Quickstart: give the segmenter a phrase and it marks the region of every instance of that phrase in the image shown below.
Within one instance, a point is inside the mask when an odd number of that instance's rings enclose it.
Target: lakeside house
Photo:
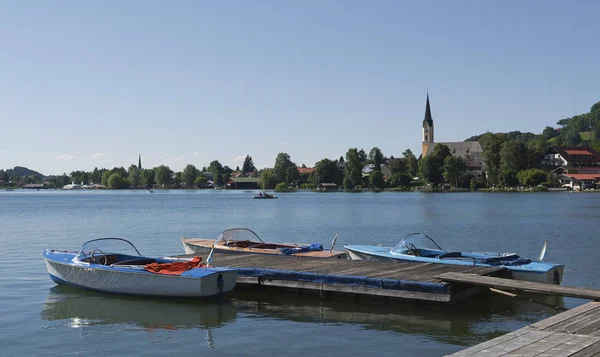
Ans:
[[[322,191],[337,191],[338,189],[336,184],[334,183],[320,183],[317,189],[317,190]]]
[[[558,175],[566,173],[589,174],[600,174],[600,153],[590,147],[556,146],[548,149],[541,162],[542,166],[554,170]]]
[[[21,188],[24,189],[47,189],[48,187],[46,183],[43,183],[39,184],[27,184],[22,186]]]
[[[226,183],[226,187],[233,189],[260,189],[260,178],[256,177],[230,177]]]
[[[374,171],[375,165],[373,164],[367,164],[369,165],[364,166],[362,170],[362,175],[363,177],[368,176],[372,175],[370,174]],[[388,164],[381,164],[380,166],[380,170],[384,178],[390,177],[392,174],[391,169],[386,165]]]
[[[558,176],[559,180],[564,187],[569,187],[575,190],[592,189],[596,189],[600,188],[600,174],[562,174]]]

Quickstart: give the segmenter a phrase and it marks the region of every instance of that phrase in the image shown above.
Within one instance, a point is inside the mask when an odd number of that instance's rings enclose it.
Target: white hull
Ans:
[[[209,254],[211,249],[211,248],[206,247],[198,245],[188,244],[187,242],[183,242],[183,247],[186,254]]]
[[[534,282],[553,284],[560,285],[563,276],[564,266],[558,266],[546,272],[521,271],[517,270],[511,270],[511,272],[513,279],[518,280]],[[558,273],[558,284],[555,278],[555,271],[559,272]]]
[[[147,274],[141,271],[136,273],[133,267],[131,272],[105,269],[99,269],[55,262],[45,259],[48,272],[57,283],[65,283],[94,290],[120,294],[128,294],[158,296],[199,297],[216,295],[230,291],[235,287],[237,276],[237,270],[225,270],[200,278],[153,274]]]

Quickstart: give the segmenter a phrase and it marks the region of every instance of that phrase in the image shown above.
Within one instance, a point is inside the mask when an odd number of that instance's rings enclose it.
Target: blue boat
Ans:
[[[201,264],[199,258],[184,261],[165,258],[153,258],[142,256],[132,243],[122,238],[101,238],[91,240],[83,244],[79,251],[71,251],[48,249],[42,253],[50,277],[56,284],[63,284],[96,291],[119,294],[155,296],[186,297],[203,297],[217,295],[230,291],[235,287],[238,272],[234,269],[211,267]]]
[[[503,267],[510,270],[513,278],[519,280],[547,283],[560,284],[563,276],[564,265],[554,264],[541,262],[546,252],[547,241],[545,242],[537,262],[513,253],[465,252],[444,250],[431,238],[425,234],[419,233],[411,233],[404,237],[396,246],[392,247],[361,245],[344,245],[350,259],[359,260],[386,260],[430,263],[475,266],[494,266]]]

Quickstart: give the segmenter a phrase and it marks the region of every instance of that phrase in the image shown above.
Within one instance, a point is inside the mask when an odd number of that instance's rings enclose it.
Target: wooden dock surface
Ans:
[[[450,272],[481,275],[501,274],[506,270],[496,267],[458,266],[443,264],[385,261],[365,261],[344,259],[299,257],[259,254],[238,254],[214,253],[211,266],[238,268],[238,285],[246,285],[310,290],[319,292],[323,297],[325,293],[336,293],[373,296],[448,303],[462,300],[478,292],[472,288],[451,289],[450,284],[435,277],[439,275]],[[176,255],[172,258],[188,258],[199,256],[206,258],[205,254]],[[358,282],[356,278],[364,278],[365,284]],[[381,286],[373,286],[380,282]]]
[[[594,300],[600,300],[600,290],[594,289],[578,288],[558,285],[517,280],[504,279],[500,278],[470,274],[462,272],[446,272],[435,277],[441,280],[453,283],[463,283],[513,291],[519,291],[531,293],[538,293],[548,295],[556,295],[568,297],[580,298]]]
[[[517,356],[526,357],[530,356],[545,357],[577,357],[600,356],[600,302],[590,302],[523,328],[450,355],[454,357],[475,356]]]

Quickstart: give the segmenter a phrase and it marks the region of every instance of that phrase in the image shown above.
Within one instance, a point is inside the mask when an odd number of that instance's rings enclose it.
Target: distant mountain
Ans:
[[[44,176],[44,175],[36,171],[29,169],[25,167],[16,166],[12,169],[5,170],[9,177],[14,175],[18,175],[19,177],[32,176],[36,178],[37,179],[42,180]]]

